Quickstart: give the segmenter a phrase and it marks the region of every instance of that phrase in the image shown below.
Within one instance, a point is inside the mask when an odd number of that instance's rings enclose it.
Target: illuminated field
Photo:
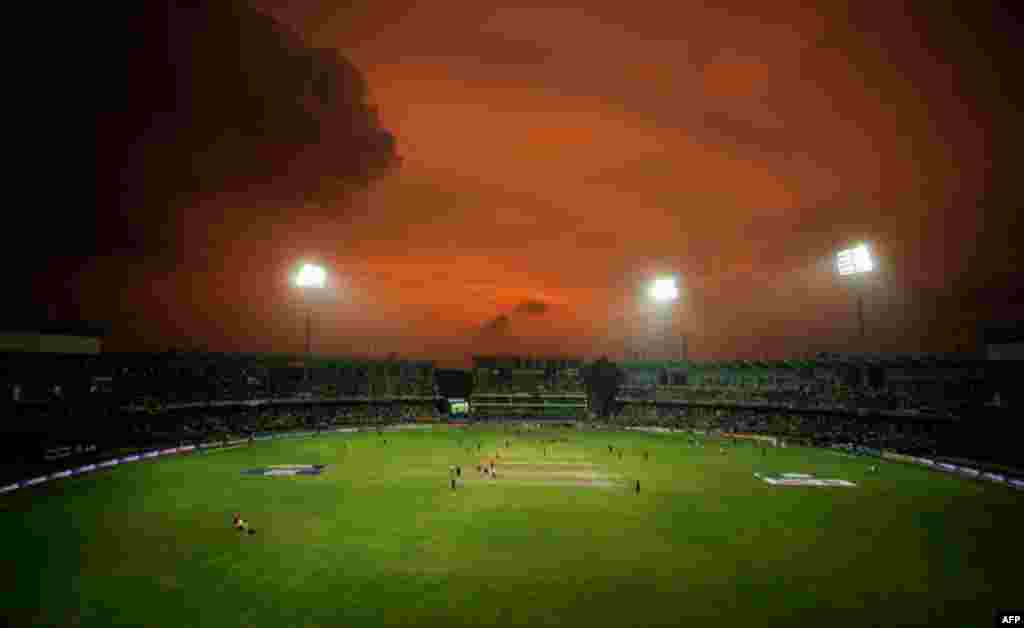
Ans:
[[[0,529],[5,540],[0,601],[13,626],[263,626],[494,625],[626,626],[635,625],[882,626],[969,626],[990,624],[993,610],[1019,601],[1021,495],[1010,488],[934,473],[924,469],[804,449],[762,451],[746,444],[721,452],[717,442],[695,448],[680,434],[590,433],[553,429],[526,433],[476,428],[383,434],[361,433],[264,442],[233,450],[136,464],[0,497]],[[753,476],[804,473],[856,482],[854,489],[771,486]],[[322,474],[280,477],[242,474],[246,470],[296,464],[327,464]],[[229,526],[235,510],[248,519],[257,534],[241,535]],[[463,476],[456,492],[449,489],[449,465],[460,465]],[[476,466],[494,457],[498,478],[487,478]]]

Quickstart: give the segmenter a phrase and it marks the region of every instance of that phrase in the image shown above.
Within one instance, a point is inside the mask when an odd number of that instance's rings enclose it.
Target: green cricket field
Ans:
[[[464,427],[433,426],[420,431],[342,433],[263,441],[237,448],[156,459],[66,479],[1,496],[0,606],[10,626],[254,627],[469,626],[857,626],[988,626],[997,608],[1020,607],[1024,544],[1022,495],[1010,487],[938,473],[914,466],[803,448],[762,450],[753,444],[730,445],[680,434],[580,431],[568,428]],[[788,473],[851,481],[857,486],[784,486],[762,481]],[[283,465],[326,465],[319,475],[284,475]],[[231,528],[236,511],[256,532],[248,535]],[[494,476],[478,469],[494,460]],[[452,466],[462,471],[451,489]]]

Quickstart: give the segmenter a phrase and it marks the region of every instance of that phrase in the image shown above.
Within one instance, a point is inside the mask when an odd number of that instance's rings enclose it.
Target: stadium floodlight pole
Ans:
[[[859,337],[863,348],[865,333],[864,329],[865,327],[864,323],[863,304],[863,295],[858,292],[857,297],[857,311],[858,315]]]
[[[861,243],[852,248],[839,251],[836,255],[837,271],[840,276],[855,278],[864,275],[873,271],[875,265],[871,256],[870,250],[866,244]],[[863,308],[863,293],[857,290],[857,310],[859,333],[862,349],[865,337],[865,330]]]
[[[651,285],[649,293],[652,300],[658,303],[676,303],[679,298],[679,291],[675,277],[662,277],[654,280]],[[680,342],[680,350],[681,354],[685,354],[685,337],[681,335]]]
[[[309,387],[310,377],[310,363],[312,359],[312,346],[311,342],[312,330],[312,306],[308,298],[308,290],[315,289],[323,289],[326,281],[326,271],[320,266],[306,263],[302,265],[295,278],[296,285],[303,290],[306,299],[306,345],[305,382]]]

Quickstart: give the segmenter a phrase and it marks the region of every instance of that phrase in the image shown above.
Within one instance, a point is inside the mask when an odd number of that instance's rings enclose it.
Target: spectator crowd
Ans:
[[[627,387],[619,394],[622,399],[653,399],[661,401],[682,401],[696,403],[724,403],[768,405],[792,408],[851,411],[862,410],[874,410],[896,412],[925,412],[933,410],[925,401],[903,392],[850,387],[841,385],[827,386],[798,385],[792,386],[764,386],[754,387],[697,385],[681,387]]]
[[[420,403],[391,403],[347,406],[315,405],[288,406],[236,409],[219,412],[209,410],[172,417],[139,415],[132,420],[130,427],[131,443],[139,445],[189,443],[230,440],[249,437],[257,434],[301,430],[325,430],[346,426],[366,426],[414,422],[418,420],[440,420],[440,414],[434,405]]]
[[[861,417],[809,412],[767,412],[760,410],[737,408],[668,407],[649,404],[623,404],[617,414],[606,421],[615,426],[659,426],[669,428],[728,433],[760,434],[780,437],[788,441],[823,447],[846,444],[875,449],[886,449],[914,455],[934,454],[936,447],[936,425],[924,423],[881,421],[868,421]]]

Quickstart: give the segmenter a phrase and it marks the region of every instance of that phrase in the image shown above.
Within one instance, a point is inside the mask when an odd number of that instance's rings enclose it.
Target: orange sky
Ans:
[[[231,350],[289,350],[301,348],[301,312],[286,277],[291,264],[304,256],[326,262],[335,282],[335,294],[318,305],[318,345],[325,351],[389,351],[459,363],[472,351],[622,352],[626,335],[659,329],[642,297],[643,282],[661,271],[680,275],[684,293],[673,329],[687,331],[694,358],[774,357],[855,348],[852,293],[831,272],[830,255],[846,242],[868,240],[881,259],[866,298],[870,339],[866,351],[963,349],[975,324],[1002,306],[965,302],[1006,269],[974,263],[1006,243],[1007,209],[976,209],[992,183],[987,163],[993,159],[991,118],[959,90],[976,72],[977,50],[932,54],[927,31],[897,3],[870,3],[875,13],[854,15],[832,3],[776,2],[683,3],[594,1],[575,7],[505,6],[493,0],[412,2],[377,1],[344,10],[323,2],[256,3],[315,46],[335,49],[363,71],[384,126],[396,134],[403,166],[342,207],[312,212],[300,207],[280,209],[290,219],[268,231],[218,233],[207,227],[218,260],[209,267],[152,275],[120,294],[125,302],[162,303],[160,322],[138,324],[156,334]],[[505,313],[510,321],[502,332],[482,332],[486,323]],[[547,304],[543,312],[515,311],[525,300]],[[256,332],[236,320],[260,321]]]

